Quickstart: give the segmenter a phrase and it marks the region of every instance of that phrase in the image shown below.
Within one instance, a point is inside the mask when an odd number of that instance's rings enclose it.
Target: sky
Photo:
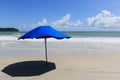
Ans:
[[[55,28],[59,30],[72,31],[120,31],[120,0],[0,0],[0,27],[13,27],[17,28],[22,31],[27,31],[32,29],[38,26],[47,25],[53,26]]]

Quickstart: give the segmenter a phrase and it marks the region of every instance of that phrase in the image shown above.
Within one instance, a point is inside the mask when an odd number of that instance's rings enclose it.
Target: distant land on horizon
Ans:
[[[6,31],[14,31],[19,32],[19,30],[15,28],[0,28],[0,30],[1,32]]]

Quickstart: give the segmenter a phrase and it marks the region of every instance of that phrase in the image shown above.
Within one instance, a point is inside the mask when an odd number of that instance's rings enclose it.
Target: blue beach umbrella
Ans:
[[[50,38],[62,39],[67,38],[68,39],[71,37],[67,35],[62,33],[61,32],[54,29],[50,26],[40,26],[30,31],[18,38],[18,40],[21,39],[33,39],[34,38],[39,39],[43,38],[45,41],[45,51],[46,59],[46,63],[48,61],[47,56],[47,40],[45,39]]]

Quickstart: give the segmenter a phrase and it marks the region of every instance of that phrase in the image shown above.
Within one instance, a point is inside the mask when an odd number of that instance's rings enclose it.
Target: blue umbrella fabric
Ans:
[[[61,39],[66,38],[70,38],[70,36],[64,34],[54,29],[50,26],[40,26],[28,32],[22,36],[17,39],[20,39],[33,38],[31,39],[35,38],[37,39],[42,38],[52,38]]]
[[[63,39],[65,38],[69,39],[71,37],[67,35],[62,33],[61,32],[54,29],[50,26],[40,26],[30,31],[18,38],[18,40],[21,39],[35,39],[33,38],[39,39],[44,38],[45,40],[45,47],[46,59],[46,63],[47,61],[47,43],[46,39],[49,38]]]

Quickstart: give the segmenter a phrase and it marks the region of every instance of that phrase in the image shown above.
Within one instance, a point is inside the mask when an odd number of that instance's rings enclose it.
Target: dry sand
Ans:
[[[1,57],[0,60],[0,71],[1,69],[0,76],[0,80],[120,80],[120,54],[118,53],[114,53],[116,54],[90,54],[72,55],[73,54],[69,55],[49,55],[49,57],[48,58],[50,62],[54,62],[56,66],[56,69],[50,71],[42,74],[41,75],[23,76],[17,76],[13,77],[7,74],[2,71],[6,66],[16,63],[27,61],[39,61],[44,60],[44,56],[29,56],[31,55],[25,56],[19,56],[5,57]],[[28,68],[30,67],[28,66],[27,66]]]

